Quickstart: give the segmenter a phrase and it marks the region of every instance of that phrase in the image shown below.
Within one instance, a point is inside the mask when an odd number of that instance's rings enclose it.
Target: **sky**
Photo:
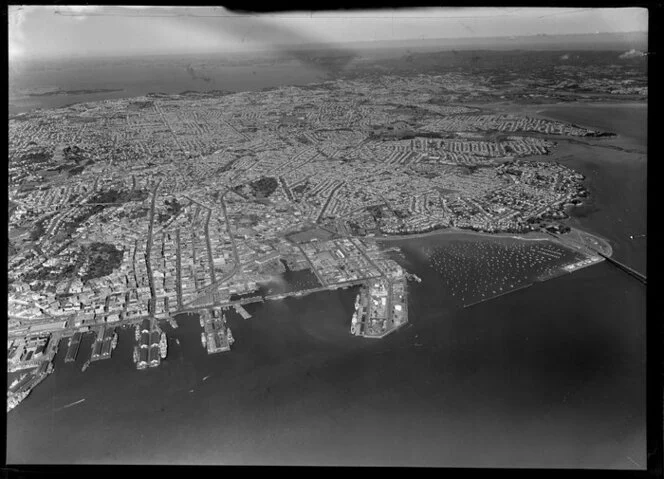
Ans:
[[[220,7],[138,7],[78,6],[9,6],[9,59],[125,55],[177,53],[202,53],[269,49],[276,44],[287,45],[394,40],[489,37],[553,34],[601,33],[647,31],[647,10],[639,8],[605,9],[597,8],[494,8],[480,7],[334,11],[324,12],[296,12],[265,14],[237,14]]]

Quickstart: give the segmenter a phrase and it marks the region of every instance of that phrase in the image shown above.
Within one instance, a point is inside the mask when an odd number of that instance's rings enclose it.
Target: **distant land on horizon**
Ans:
[[[634,32],[614,33],[600,32],[598,33],[554,35],[543,34],[523,36],[486,37],[466,38],[446,38],[351,42],[346,43],[305,45],[283,45],[279,47],[297,50],[326,49],[375,50],[391,48],[400,50],[407,49],[431,50],[444,48],[469,49],[480,47],[484,49],[496,49],[500,50],[511,49],[517,50],[528,49],[556,50],[561,49],[616,50],[628,49],[647,50],[648,44],[648,32]]]
[[[235,50],[212,52],[191,52],[141,53],[130,56],[135,58],[156,57],[205,57],[218,55],[233,56],[273,54],[283,51],[289,53],[317,51],[326,51],[338,54],[359,54],[389,50],[399,53],[417,51],[437,51],[447,49],[470,50],[474,49],[487,50],[575,50],[616,51],[631,50],[648,51],[648,32],[623,32],[615,33],[599,32],[597,33],[553,35],[545,34],[522,36],[423,39],[366,41],[338,43],[286,44],[274,45],[270,49],[262,48],[241,51]],[[26,57],[21,61],[66,60],[129,58],[122,55],[105,55],[93,57],[80,56],[64,57],[60,59],[50,58]]]

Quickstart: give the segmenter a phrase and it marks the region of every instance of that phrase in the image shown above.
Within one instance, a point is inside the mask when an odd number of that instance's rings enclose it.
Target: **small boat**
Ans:
[[[228,326],[227,331],[227,336],[228,344],[231,345],[234,343],[234,340],[231,329]]]
[[[135,363],[138,362],[139,358],[139,354],[138,347],[136,346],[134,347],[133,356],[133,360]]]
[[[177,345],[180,345],[180,342],[178,338],[175,338],[175,341]]]
[[[113,350],[116,348],[117,344],[118,337],[117,333],[114,333],[113,338],[111,344],[111,350]]]
[[[211,375],[206,375],[208,376],[203,377],[202,381],[206,381],[210,376],[211,378]]]
[[[86,371],[90,364],[90,360],[87,360],[82,367],[81,371],[83,372]]]
[[[206,336],[204,332],[202,332],[201,335],[201,342],[204,347],[208,346],[207,345],[207,340]]]

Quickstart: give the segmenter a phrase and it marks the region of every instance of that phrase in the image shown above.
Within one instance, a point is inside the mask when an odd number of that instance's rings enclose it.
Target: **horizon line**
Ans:
[[[622,32],[594,32],[555,34],[542,33],[526,35],[504,35],[481,37],[447,37],[421,38],[362,40],[343,42],[284,43],[265,45],[259,45],[245,49],[234,48],[223,50],[209,51],[203,50],[197,51],[169,52],[159,51],[151,52],[147,51],[127,54],[122,52],[101,52],[90,54],[86,52],[78,53],[71,53],[61,56],[56,56],[45,54],[24,55],[20,58],[10,59],[10,63],[28,60],[98,58],[121,57],[127,58],[132,57],[140,57],[150,55],[160,56],[177,55],[188,55],[233,54],[267,53],[276,49],[287,48],[295,52],[298,48],[306,49],[311,48],[323,48],[332,50],[345,46],[365,44],[424,42],[451,40],[457,40],[463,42],[471,42],[496,39],[510,39],[515,40],[529,38],[554,38],[559,37],[604,35],[617,36],[641,34],[649,34],[648,29]]]

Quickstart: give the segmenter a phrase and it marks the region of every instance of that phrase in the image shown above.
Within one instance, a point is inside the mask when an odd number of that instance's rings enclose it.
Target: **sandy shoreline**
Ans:
[[[561,244],[565,247],[578,250],[580,247],[573,237],[588,236],[596,240],[604,249],[603,253],[608,256],[612,256],[612,248],[607,240],[596,235],[589,233],[578,228],[572,228],[567,237],[561,237],[539,232],[529,232],[521,235],[512,233],[489,233],[448,227],[424,233],[418,233],[410,235],[399,235],[383,236],[365,237],[364,239],[379,241],[394,241],[416,239],[439,235],[449,235],[454,234],[478,236],[493,238],[509,238],[526,241],[549,241]]]
[[[431,236],[457,234],[479,236],[483,236],[493,238],[511,238],[520,240],[537,241],[552,241],[552,238],[543,233],[531,232],[520,235],[513,233],[490,233],[450,227],[448,227],[422,233],[416,233],[408,235],[391,235],[367,237],[361,237],[364,239],[379,241],[395,241],[422,238]]]

